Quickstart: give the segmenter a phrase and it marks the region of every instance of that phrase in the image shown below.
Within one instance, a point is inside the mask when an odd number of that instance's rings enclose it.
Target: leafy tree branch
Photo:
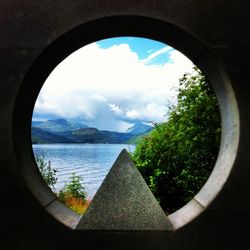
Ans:
[[[221,133],[221,128],[219,110],[216,97],[207,80],[198,68],[194,68],[194,72],[186,74],[180,79],[180,85],[178,97],[178,103],[170,108],[168,121],[160,124],[155,124],[155,128],[148,136],[144,137],[138,145],[132,157],[136,165],[164,210],[170,213],[178,209],[190,200],[198,192],[205,182],[213,169],[217,156],[219,148]]]

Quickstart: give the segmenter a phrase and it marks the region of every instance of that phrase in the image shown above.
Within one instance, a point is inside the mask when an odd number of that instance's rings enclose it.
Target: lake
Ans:
[[[44,155],[46,162],[50,161],[52,169],[57,169],[56,176],[58,180],[55,186],[56,192],[60,190],[64,187],[65,183],[70,181],[70,177],[72,173],[75,173],[83,178],[82,184],[83,184],[88,195],[88,199],[92,199],[99,187],[115,161],[121,151],[125,148],[129,152],[133,152],[135,148],[135,145],[119,144],[33,144],[33,151],[35,156]]]

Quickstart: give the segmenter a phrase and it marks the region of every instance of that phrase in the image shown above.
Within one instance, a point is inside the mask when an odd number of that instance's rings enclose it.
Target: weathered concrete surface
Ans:
[[[93,199],[88,209],[81,219],[76,229],[99,230],[149,230],[172,230],[172,226],[163,210],[162,210],[157,201],[139,172],[131,160],[127,151],[124,149],[120,154]]]
[[[246,0],[239,1],[233,0],[219,0],[215,1],[199,0],[138,0],[134,1],[112,0],[80,0],[42,1],[26,0],[22,1],[12,0],[6,1],[0,0],[0,156],[1,179],[0,183],[1,197],[1,225],[0,248],[4,250],[17,249],[21,250],[42,249],[65,250],[82,248],[87,249],[162,249],[183,250],[194,249],[219,250],[248,249],[249,243],[250,221],[250,170],[249,166],[250,158],[250,118],[249,114],[250,106],[250,63],[250,2]],[[181,229],[171,233],[147,232],[100,232],[74,231],[66,227],[47,213],[30,191],[23,177],[23,169],[29,166],[29,160],[24,163],[17,154],[16,141],[23,142],[22,132],[23,124],[19,125],[18,140],[13,137],[13,129],[14,105],[24,77],[34,61],[43,50],[56,39],[73,28],[88,21],[114,15],[131,15],[152,17],[174,25],[196,39],[199,43],[187,42],[179,33],[167,28],[158,28],[153,25],[140,26],[135,23],[128,25],[124,24],[117,27],[121,32],[125,29],[139,35],[148,34],[157,38],[157,31],[162,33],[172,46],[181,49],[186,46],[185,53],[198,62],[202,49],[206,49],[214,59],[223,69],[235,93],[239,110],[240,120],[240,142],[232,172],[226,184],[221,192],[209,207],[201,215]],[[36,78],[41,79],[38,69],[29,88],[31,95],[37,87]],[[105,30],[96,26],[95,30],[110,36],[116,23]],[[27,121],[25,113],[27,106],[25,97],[20,108],[24,111],[20,115]],[[93,31],[89,30],[78,40],[91,36]],[[29,149],[25,143],[23,154],[29,154]],[[58,49],[54,48],[53,54],[56,59]],[[197,47],[197,53],[194,57],[194,51]],[[76,39],[71,41],[77,43]]]

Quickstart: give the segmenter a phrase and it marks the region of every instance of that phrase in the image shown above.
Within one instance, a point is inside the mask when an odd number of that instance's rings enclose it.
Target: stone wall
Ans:
[[[245,0],[241,1],[225,0],[210,1],[204,0],[141,0],[133,1],[111,0],[84,0],[38,1],[30,0],[20,1],[14,0],[6,1],[0,0],[0,7],[0,157],[1,179],[0,185],[1,195],[0,207],[2,216],[1,225],[0,249],[17,249],[31,250],[70,249],[78,248],[91,249],[170,249],[174,250],[199,249],[219,250],[224,249],[247,249],[250,227],[250,172],[249,168],[250,158],[250,120],[249,116],[250,98],[249,90],[250,54],[250,2]],[[200,67],[209,78],[218,95],[223,119],[223,138],[219,161],[214,172],[215,180],[209,183],[197,197],[196,201],[204,208],[199,216],[190,218],[174,231],[159,232],[141,231],[86,231],[73,229],[79,218],[70,212],[55,199],[40,180],[32,158],[30,143],[30,119],[34,102],[43,81],[53,67],[67,55],[83,45],[93,41],[119,35],[135,35],[158,39],[182,51]],[[191,206],[182,211],[192,214],[196,206]],[[180,217],[186,219],[185,214]]]

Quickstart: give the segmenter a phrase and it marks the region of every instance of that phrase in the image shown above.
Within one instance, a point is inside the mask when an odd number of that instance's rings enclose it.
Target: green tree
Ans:
[[[60,200],[64,201],[70,197],[78,198],[84,200],[86,200],[87,194],[84,187],[81,183],[82,177],[79,176],[74,173],[72,173],[72,174],[70,177],[70,182],[65,184],[64,188],[59,192],[58,196]]]
[[[57,174],[57,169],[53,169],[51,166],[50,161],[48,162],[46,162],[44,155],[40,155],[35,157],[37,165],[43,178],[49,187],[53,189],[54,191],[55,187],[53,186],[57,183],[56,172]]]
[[[177,104],[171,107],[168,116],[168,121],[161,124],[155,124],[153,131],[138,144],[132,157],[139,170],[157,199],[165,211],[169,213],[173,212],[178,209],[190,200],[200,189],[207,179],[213,168],[217,157],[219,147],[221,132],[220,118],[217,100],[205,77],[198,68],[194,68],[194,72],[185,74],[180,80],[180,85]]]

